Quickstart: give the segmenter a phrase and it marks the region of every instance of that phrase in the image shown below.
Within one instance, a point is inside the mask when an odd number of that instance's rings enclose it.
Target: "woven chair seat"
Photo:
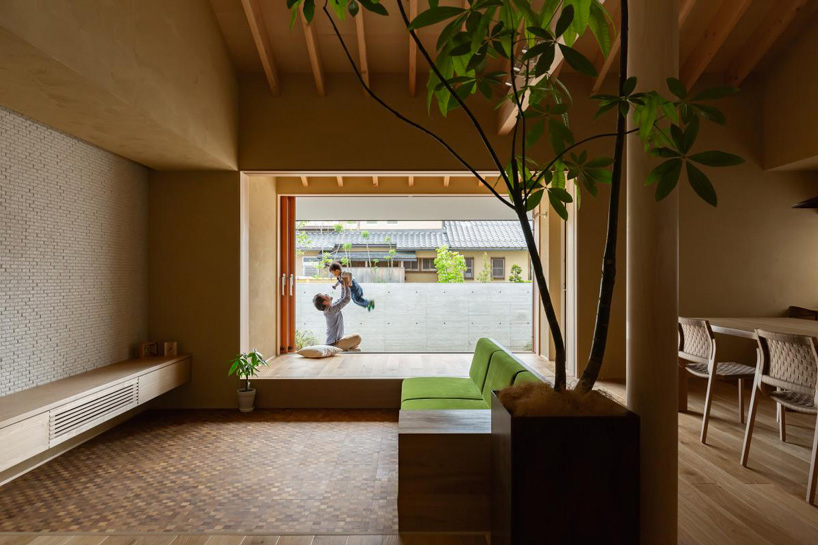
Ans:
[[[809,395],[786,390],[780,390],[769,393],[770,397],[783,406],[798,412],[813,414],[818,414],[818,409],[815,405],[813,397]]]
[[[736,362],[719,362],[717,368],[716,377],[724,379],[742,379],[753,378],[755,374],[755,368]],[[704,378],[709,377],[709,372],[708,365],[704,363],[692,362],[685,362],[685,368],[692,374]]]

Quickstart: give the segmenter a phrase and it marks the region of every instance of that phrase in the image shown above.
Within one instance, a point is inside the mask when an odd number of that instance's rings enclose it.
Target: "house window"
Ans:
[[[437,270],[434,264],[434,258],[421,258],[421,270],[425,272],[434,272]]]
[[[468,280],[474,279],[474,257],[465,257],[466,270],[464,272],[464,279],[470,279]]]
[[[351,261],[350,267],[364,268],[368,265],[366,261]]]
[[[505,279],[505,258],[501,257],[492,257],[491,261],[492,279]]]
[[[404,262],[404,268],[408,271],[417,271],[418,269],[418,262],[416,261],[408,261]]]

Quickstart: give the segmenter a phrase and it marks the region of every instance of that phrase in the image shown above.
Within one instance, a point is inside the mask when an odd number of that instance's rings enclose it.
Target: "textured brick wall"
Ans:
[[[127,358],[131,345],[147,335],[147,222],[148,188],[146,168],[0,107],[0,396],[49,382]]]

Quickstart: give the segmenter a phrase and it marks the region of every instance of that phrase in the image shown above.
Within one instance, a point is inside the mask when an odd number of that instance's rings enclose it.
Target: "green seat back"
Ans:
[[[525,371],[518,373],[514,379],[514,385],[518,384],[530,382],[541,382],[541,380],[535,375],[529,371]]]
[[[483,398],[486,403],[490,403],[492,390],[499,390],[511,385],[518,374],[528,370],[510,353],[505,350],[501,350],[496,352],[492,355],[485,383],[482,390]]]
[[[484,386],[489,367],[490,361],[493,354],[503,349],[489,338],[480,338],[477,343],[469,372],[469,376],[480,391],[482,391]]]

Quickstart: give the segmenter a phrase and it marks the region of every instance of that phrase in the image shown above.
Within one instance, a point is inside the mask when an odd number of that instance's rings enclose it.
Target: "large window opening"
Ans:
[[[293,317],[296,345],[326,342],[326,319],[313,302],[317,294],[326,294],[338,301],[342,292],[328,266],[336,262],[355,279],[363,294],[344,308],[344,333],[361,335],[361,352],[471,352],[480,337],[491,337],[515,352],[532,352],[534,335],[534,296],[530,261],[520,224],[490,197],[296,197],[294,231],[295,248]],[[366,307],[373,300],[374,308]]]

